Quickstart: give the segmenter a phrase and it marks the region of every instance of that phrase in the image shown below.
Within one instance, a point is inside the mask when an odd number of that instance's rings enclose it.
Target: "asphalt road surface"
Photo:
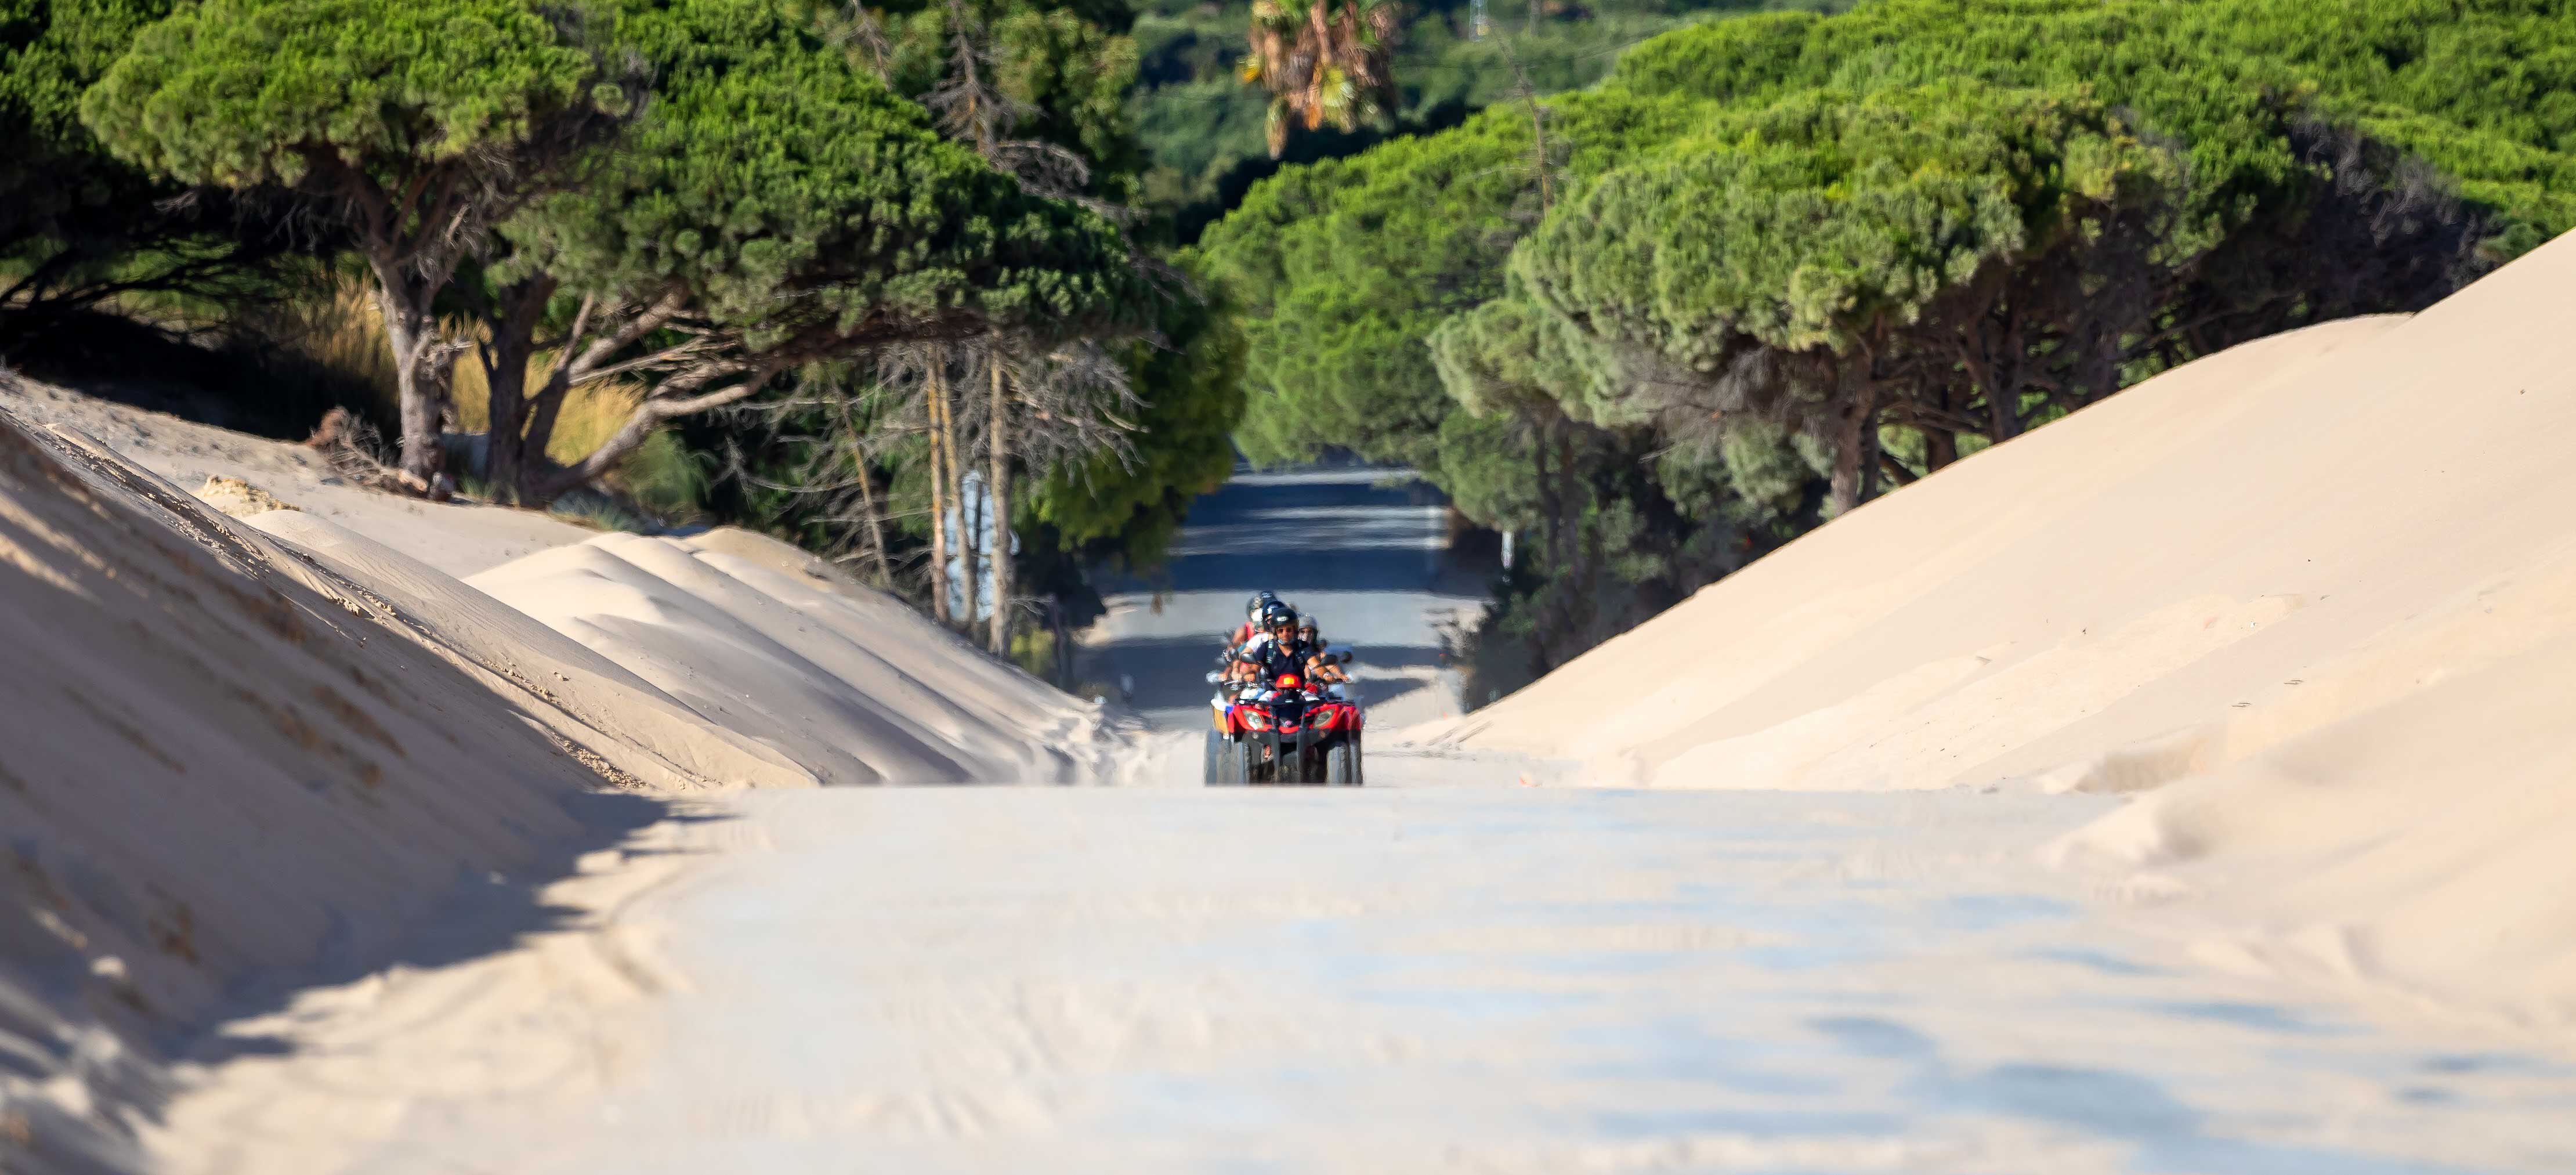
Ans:
[[[1224,635],[1243,620],[1247,598],[1265,588],[1319,619],[1327,643],[1352,645],[1361,658],[1356,675],[1376,728],[1390,729],[1458,712],[1458,679],[1443,666],[1440,627],[1474,619],[1495,568],[1448,552],[1445,503],[1436,490],[1401,470],[1332,470],[1241,476],[1194,505],[1164,574],[1153,580],[1116,580],[1104,589],[1109,612],[1093,629],[1077,662],[1080,679],[1112,686],[1129,683],[1131,703],[1158,729],[1198,729],[1211,691],[1203,680]]]

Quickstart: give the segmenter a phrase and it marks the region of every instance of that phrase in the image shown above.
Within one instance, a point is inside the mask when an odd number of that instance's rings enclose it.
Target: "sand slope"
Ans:
[[[982,654],[894,599],[844,581],[783,543],[728,529],[692,539],[614,535],[524,558],[469,578],[467,583],[569,637],[714,723],[775,748],[824,783],[1066,781],[1089,774],[1101,763],[1097,710]]]
[[[468,575],[538,550],[583,541],[599,533],[544,513],[460,502],[435,503],[368,490],[338,478],[319,454],[300,445],[252,436],[23,379],[0,377],[0,407],[39,427],[61,425],[92,438],[128,462],[194,492],[211,478],[239,479],[295,507],[369,537],[372,541],[453,575]]]
[[[590,649],[446,574],[311,515],[281,510],[256,515],[245,522],[287,542],[310,561],[344,578],[385,621],[506,680],[574,720],[564,728],[565,735],[657,787],[813,786],[816,778],[787,756],[742,734],[704,720],[698,713]]]
[[[0,1170],[69,1171],[136,1166],[133,1132],[163,1097],[162,1064],[144,1042],[180,1040],[212,1014],[256,1011],[293,981],[354,974],[421,947],[409,936],[430,911],[472,892],[482,939],[438,949],[499,951],[552,916],[530,886],[567,873],[580,852],[614,846],[665,810],[652,796],[734,787],[1093,779],[1119,745],[1093,706],[1062,695],[781,543],[731,530],[685,539],[596,534],[536,519],[578,542],[494,565],[527,545],[530,514],[352,497],[335,510],[277,509],[277,498],[235,491],[204,502],[133,458],[170,449],[166,420],[11,387],[0,416],[0,833],[9,868],[0,870]],[[292,447],[232,437],[229,478],[248,454],[276,461],[274,484],[307,495]],[[117,445],[75,426],[84,420],[133,430]],[[9,408],[45,404],[57,424],[29,424]]]
[[[2549,244],[2421,315],[2336,323],[2255,343],[2171,372],[2017,441],[1976,456],[1819,530],[1499,704],[1428,734],[1437,740],[1586,761],[1596,780],[1685,787],[1920,788],[2017,782],[2053,789],[2137,791],[2203,775],[2059,849],[2062,860],[2163,868],[2120,892],[2213,895],[2246,934],[2354,978],[2448,996],[2508,999],[2515,1014],[2567,1025],[2576,1009],[2576,907],[2562,862],[2576,846],[2576,789],[2562,784],[2576,731],[2564,704],[2576,667],[2557,651],[2576,631],[2576,471],[2562,440],[2576,431],[2576,237]]]
[[[326,591],[287,550],[200,507],[187,493],[74,438],[35,435],[0,413],[0,647],[9,650],[0,685],[0,814],[10,866],[0,876],[0,1108],[14,1125],[0,1143],[0,1167],[21,1171],[81,1169],[124,1146],[124,1117],[157,1098],[151,1060],[134,1043],[193,1023],[246,976],[383,957],[402,932],[463,879],[516,869],[585,834],[585,817],[568,805],[604,782],[500,694]]]

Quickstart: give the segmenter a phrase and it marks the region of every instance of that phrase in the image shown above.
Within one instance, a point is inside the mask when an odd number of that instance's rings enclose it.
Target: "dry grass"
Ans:
[[[380,312],[364,282],[345,281],[328,297],[283,313],[268,331],[274,341],[375,390],[381,417],[392,418],[398,399],[398,386]],[[618,487],[650,509],[667,515],[694,512],[705,488],[705,476],[689,453],[669,433],[657,433],[611,475]],[[607,382],[573,389],[562,408],[547,447],[547,457],[566,465],[590,454],[622,425],[645,390],[639,383]],[[482,432],[489,428],[489,387],[478,357],[470,353],[456,363],[450,390],[459,431]],[[549,372],[552,356],[542,355],[531,363],[526,386],[539,387]],[[451,321],[445,325],[450,337],[475,337],[480,329],[469,322]]]

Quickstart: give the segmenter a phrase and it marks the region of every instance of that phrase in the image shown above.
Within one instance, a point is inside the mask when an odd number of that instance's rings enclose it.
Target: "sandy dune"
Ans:
[[[238,979],[378,957],[463,878],[513,870],[586,835],[585,820],[615,816],[614,807],[577,803],[604,782],[482,680],[379,625],[364,607],[273,540],[232,527],[167,482],[67,437],[34,435],[0,415],[0,642],[10,666],[0,677],[0,819],[13,865],[0,878],[0,1033],[14,1059],[0,1074],[0,1100],[29,1141],[28,1170],[71,1169],[121,1154],[129,1114],[149,1110],[161,1095],[140,1042],[214,1010]]]
[[[2564,786],[2576,736],[2566,703],[2576,689],[2576,472],[2560,441],[2576,427],[2575,238],[2560,239],[2418,316],[2335,323],[2255,343],[2179,369],[1854,512],[1496,706],[1426,734],[1438,741],[1589,762],[1599,779],[1665,787],[1862,789],[2013,785],[2133,793],[2177,783],[2056,846],[2057,860],[2111,870],[2117,891],[2169,905],[2220,961],[2298,971],[2391,994],[2474,1005],[2562,1033],[2576,1026],[2576,903],[2564,847],[2576,841],[2576,791]]]
[[[0,821],[11,863],[0,888],[0,1168],[26,1172],[133,1168],[135,1132],[158,1114],[167,1086],[152,1042],[178,1039],[208,1016],[275,1007],[289,984],[359,974],[390,961],[432,965],[500,949],[557,916],[531,887],[654,826],[671,838],[663,795],[717,788],[1091,777],[1114,745],[1093,707],[1055,692],[766,538],[728,531],[685,539],[600,536],[520,512],[414,503],[311,483],[300,450],[242,437],[208,442],[164,419],[15,387],[0,404],[0,707]],[[261,477],[276,495],[213,494],[230,519],[135,458],[216,450],[210,466],[169,463],[176,476]],[[467,939],[425,945],[409,932],[467,897],[490,908]],[[83,422],[132,429],[118,445],[76,426]],[[339,509],[262,509],[301,496]],[[555,548],[495,565],[535,537]],[[59,424],[38,425],[14,413],[33,404]]]
[[[344,482],[318,454],[300,445],[247,435],[34,382],[0,377],[0,407],[38,426],[63,425],[93,439],[133,464],[195,493],[211,478],[237,479],[293,507],[369,537],[374,542],[455,576],[469,575],[539,550],[583,541],[599,533],[544,513],[464,503],[435,503],[383,494]]]
[[[774,541],[734,530],[695,540],[616,535],[528,557],[470,578],[470,585],[565,634],[681,701],[711,723],[777,748],[824,783],[1067,781],[1095,769],[1099,721],[1092,707],[994,661],[894,600],[798,568],[806,557]]]

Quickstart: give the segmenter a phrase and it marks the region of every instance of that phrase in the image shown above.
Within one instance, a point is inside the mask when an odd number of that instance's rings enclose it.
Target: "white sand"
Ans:
[[[1664,787],[1863,789],[2000,785],[2134,793],[2185,780],[2058,847],[2057,860],[2111,868],[2110,892],[2173,903],[2215,959],[2305,973],[2566,1033],[2576,1024],[2576,790],[2564,786],[2576,736],[2565,702],[2576,688],[2576,471],[2562,440],[2576,431],[2576,338],[2565,327],[2576,293],[2576,237],[2557,241],[2418,316],[2335,323],[2252,344],[2176,370],[2015,442],[1978,455],[1821,529],[1498,705],[1425,734],[1443,742],[1590,762],[1600,778]]]
[[[145,1041],[178,1038],[210,1014],[274,1006],[286,981],[360,971],[395,958],[437,964],[501,949],[556,917],[520,880],[606,872],[602,893],[624,893],[673,863],[614,868],[624,851],[687,841],[662,802],[619,795],[845,783],[1092,779],[1118,744],[1093,707],[1061,695],[775,541],[727,530],[686,540],[598,534],[517,510],[430,505],[335,485],[308,452],[36,388],[0,391],[0,649],[0,824],[12,868],[0,871],[0,1057],[0,1163],[11,1172],[126,1168],[169,1083]],[[587,940],[579,952],[531,966],[584,990],[632,990],[641,964]],[[430,911],[470,899],[491,908],[441,945],[413,936]],[[209,486],[202,501],[155,472]],[[541,1015],[550,987],[526,991]]]
[[[160,413],[132,408],[65,389],[13,378],[0,378],[0,407],[37,426],[62,424],[98,441],[119,456],[177,486],[195,488],[214,478],[240,479],[285,502],[454,576],[468,575],[536,551],[586,540],[600,533],[539,512],[461,503],[435,503],[380,493],[345,483],[318,454],[300,445],[246,435]]]
[[[295,550],[355,585],[384,618],[537,696],[595,733],[588,737],[571,728],[565,733],[657,787],[679,789],[738,786],[813,786],[816,778],[786,755],[737,732],[705,721],[698,713],[602,655],[455,578],[305,513],[277,511],[254,516],[247,523],[291,544]]]
[[[1097,710],[993,660],[891,598],[803,569],[807,560],[792,548],[744,532],[726,531],[694,540],[615,535],[529,557],[469,578],[470,585],[569,636],[695,710],[709,722],[773,746],[826,783],[1071,781],[1099,767]]]
[[[2576,1076],[2516,1054],[2510,1036],[2376,1031],[2261,979],[2212,973],[2088,914],[2070,877],[2038,868],[2027,847],[2114,803],[2095,796],[1622,792],[1511,787],[1508,763],[1382,755],[1369,789],[879,788],[761,791],[727,798],[650,854],[547,890],[579,920],[509,953],[310,992],[284,1013],[226,1027],[285,1047],[232,1060],[172,1110],[161,1150],[182,1175],[924,1172],[1883,1172],[1920,1175],[2564,1173],[2576,1145]]]
[[[0,820],[12,866],[0,875],[0,1036],[19,1061],[0,1071],[0,1109],[28,1140],[9,1170],[77,1169],[82,1151],[118,1152],[131,1117],[158,1098],[154,1066],[136,1042],[195,1022],[243,978],[381,957],[462,878],[515,869],[585,831],[572,802],[603,782],[481,681],[353,610],[280,545],[229,524],[184,492],[104,452],[41,440],[0,414],[0,642],[10,667],[0,678]]]

